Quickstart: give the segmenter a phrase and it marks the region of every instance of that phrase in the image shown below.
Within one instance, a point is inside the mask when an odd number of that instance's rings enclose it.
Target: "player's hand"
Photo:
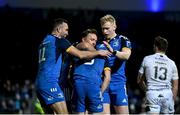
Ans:
[[[113,54],[112,53],[106,50],[98,50],[99,55],[105,57],[109,57]]]
[[[104,41],[103,42],[110,52],[113,53],[114,50],[113,49],[108,42]]]

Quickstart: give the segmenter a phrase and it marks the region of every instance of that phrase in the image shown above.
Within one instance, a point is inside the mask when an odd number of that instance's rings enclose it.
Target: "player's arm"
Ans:
[[[107,46],[108,50],[118,58],[122,60],[128,60],[131,54],[131,49],[127,47],[123,47],[121,51],[113,50],[113,48],[109,45],[110,44],[105,41],[102,42]]]
[[[109,67],[105,67],[107,68],[104,68],[104,78],[103,82],[101,86],[101,92],[104,93],[104,92],[108,86],[110,82],[111,78],[111,69]]]
[[[173,66],[172,77],[172,89],[174,101],[176,99],[178,91],[178,86],[179,82],[178,84],[179,77],[177,67],[175,64],[174,62],[173,64],[172,68]]]
[[[174,101],[176,99],[178,91],[178,79],[174,80],[172,82],[172,89]]]
[[[124,60],[128,60],[131,54],[131,49],[124,47],[124,49],[123,47],[121,51],[113,51],[113,54],[120,59]]]
[[[142,90],[145,91],[146,91],[145,77],[145,75],[139,72],[138,74],[137,81],[137,82]]]
[[[147,87],[145,81],[145,79],[146,75],[145,77],[146,63],[146,57],[145,57],[142,62],[138,73],[137,79],[137,83],[143,91],[146,91]]]
[[[69,47],[66,51],[68,53],[81,59],[91,59],[97,56],[109,57],[111,54],[109,51],[105,50],[91,51],[82,51],[73,46]]]
[[[58,39],[58,43],[57,47],[64,50],[68,53],[81,59],[91,59],[97,56],[109,57],[111,54],[110,52],[106,50],[92,51],[82,51],[77,49],[77,48],[70,44],[70,42],[66,39],[61,38],[63,39]]]

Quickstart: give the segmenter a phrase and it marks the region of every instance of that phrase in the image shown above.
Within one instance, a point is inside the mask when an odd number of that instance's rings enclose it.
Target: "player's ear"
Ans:
[[[57,27],[57,32],[60,32],[60,27]]]
[[[114,27],[113,30],[115,31],[117,27],[115,23],[113,26]]]
[[[85,40],[85,38],[82,38],[82,42],[86,41]]]

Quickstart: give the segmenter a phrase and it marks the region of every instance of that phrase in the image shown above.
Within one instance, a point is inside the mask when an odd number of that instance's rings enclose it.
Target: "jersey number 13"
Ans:
[[[155,73],[154,76],[155,79],[164,80],[168,79],[167,78],[167,68],[163,67],[154,66]]]

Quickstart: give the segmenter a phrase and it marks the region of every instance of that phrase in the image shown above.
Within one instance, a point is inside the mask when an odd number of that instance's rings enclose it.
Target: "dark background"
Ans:
[[[67,19],[69,22],[69,34],[68,38],[72,43],[77,41],[80,39],[80,35],[82,31],[88,28],[94,28],[98,30],[100,38],[102,36],[99,21],[100,17],[104,16],[106,14],[112,14],[116,18],[117,22],[117,33],[124,35],[128,37],[132,43],[132,54],[127,66],[127,71],[128,81],[134,83],[142,58],[146,55],[153,53],[153,48],[152,46],[154,38],[159,35],[166,38],[169,42],[169,47],[167,53],[168,56],[176,62],[178,69],[179,67],[178,42],[178,38],[180,38],[180,12],[161,12],[157,13],[147,12],[137,12],[130,11],[126,12],[118,11],[112,11],[90,10],[68,10],[56,9],[58,10],[50,9],[39,9],[17,8],[3,7],[0,11],[0,18],[1,48],[1,52],[2,62],[1,66],[3,71],[1,73],[1,79],[13,79],[13,80],[30,78],[34,80],[37,73],[38,46],[41,41],[45,35],[49,32],[51,23],[53,19],[60,17]]]
[[[50,29],[50,25],[53,19],[61,17],[67,19],[69,22],[69,34],[68,38],[72,43],[77,41],[80,39],[80,35],[82,31],[88,28],[94,28],[98,30],[100,38],[102,37],[100,28],[99,19],[106,14],[112,14],[116,18],[117,24],[117,33],[127,36],[130,40],[132,44],[132,53],[130,58],[127,63],[127,85],[129,89],[129,94],[130,98],[138,95],[138,98],[142,98],[143,94],[139,95],[143,91],[137,92],[139,88],[136,82],[137,74],[142,60],[145,55],[153,54],[153,49],[152,45],[153,43],[154,37],[159,36],[165,37],[169,42],[169,46],[167,54],[171,59],[175,61],[178,69],[180,68],[179,55],[178,47],[179,43],[178,43],[180,36],[180,11],[173,10],[157,11],[156,12],[148,10],[130,10],[108,9],[103,9],[94,8],[96,9],[69,8],[65,9],[60,7],[58,8],[49,8],[17,7],[11,6],[7,4],[0,7],[0,30],[1,66],[1,70],[0,81],[2,82],[5,80],[10,80],[14,82],[19,83],[23,82],[28,79],[34,83],[38,68],[38,46]]]

